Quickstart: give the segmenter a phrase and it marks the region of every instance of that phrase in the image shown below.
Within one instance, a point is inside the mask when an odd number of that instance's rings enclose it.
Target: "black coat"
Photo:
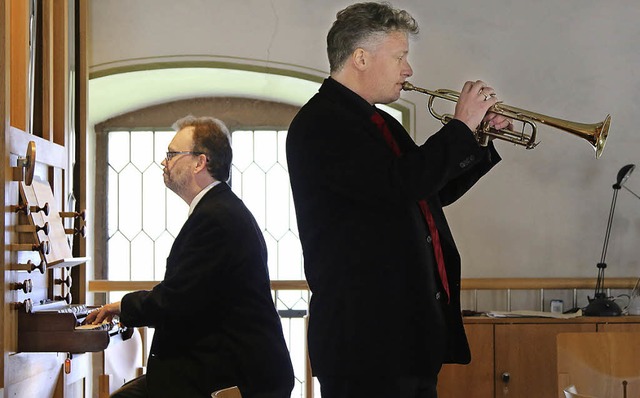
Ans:
[[[289,129],[286,150],[299,231],[303,249],[306,276],[312,292],[308,341],[312,368],[315,375],[423,375],[436,373],[443,362],[469,363],[470,355],[460,312],[460,258],[442,208],[458,199],[500,159],[492,144],[485,148],[478,145],[471,131],[461,121],[453,120],[420,146],[416,145],[400,123],[380,110],[403,153],[400,158],[394,155],[376,126],[370,119],[375,109],[360,97],[329,77],[319,91],[297,114]],[[452,295],[450,304],[436,298],[441,289],[427,226],[417,204],[422,198],[427,199],[440,234]]]
[[[251,213],[226,183],[220,183],[205,194],[185,223],[175,240],[168,258],[164,280],[150,291],[140,291],[126,294],[121,301],[121,322],[128,326],[150,326],[155,328],[148,366],[147,377],[148,388],[153,397],[209,397],[213,391],[236,384],[244,397],[288,398],[293,386],[293,372],[280,321],[272,300],[267,264],[267,250],[261,231]],[[286,392],[274,395],[269,392],[278,390]]]

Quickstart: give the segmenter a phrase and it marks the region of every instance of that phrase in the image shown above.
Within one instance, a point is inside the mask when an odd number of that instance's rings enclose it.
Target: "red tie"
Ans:
[[[450,299],[449,286],[444,261],[444,257],[440,241],[439,233],[435,224],[435,222],[427,204],[426,200],[422,199],[418,203],[424,217],[428,225],[433,244],[434,252],[439,273],[443,287],[447,296],[447,302],[449,303]],[[401,155],[401,151],[386,123],[382,116],[376,112],[370,119],[377,125],[389,147],[391,148],[395,155],[399,157]]]

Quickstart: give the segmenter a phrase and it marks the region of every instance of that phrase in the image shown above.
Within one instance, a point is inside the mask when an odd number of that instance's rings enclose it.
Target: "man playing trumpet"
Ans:
[[[469,363],[470,355],[460,312],[460,258],[442,208],[458,199],[501,159],[491,142],[485,147],[478,144],[473,133],[482,121],[497,129],[507,128],[511,122],[508,118],[487,112],[497,101],[495,90],[480,80],[464,83],[453,119],[421,145],[415,143],[400,123],[374,105],[391,103],[399,98],[404,82],[414,73],[408,61],[409,37],[418,33],[418,24],[406,11],[395,9],[385,3],[358,3],[341,10],[328,34],[327,45],[331,73],[314,97],[301,109],[290,126],[287,142],[287,158],[305,264],[305,272],[311,291],[308,343],[312,370],[320,382],[323,398],[353,398],[378,396],[436,398],[437,375],[443,362]]]

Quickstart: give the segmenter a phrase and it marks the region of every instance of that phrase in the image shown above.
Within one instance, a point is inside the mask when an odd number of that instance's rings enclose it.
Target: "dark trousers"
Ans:
[[[420,378],[416,377],[381,377],[377,376],[367,377],[329,377],[317,376],[320,383],[322,398],[361,398],[382,397],[405,398],[437,398],[437,376]]]

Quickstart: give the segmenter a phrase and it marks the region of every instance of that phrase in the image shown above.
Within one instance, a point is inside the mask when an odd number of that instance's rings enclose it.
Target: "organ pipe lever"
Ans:
[[[45,235],[49,235],[49,223],[45,221],[44,225],[40,226],[36,225],[19,225],[15,227],[16,232],[25,233],[36,233],[40,231],[43,231]]]
[[[48,241],[43,241],[38,244],[33,243],[29,244],[9,244],[9,250],[14,251],[37,251],[45,255],[49,254],[50,250],[50,246]]]
[[[16,290],[21,290],[25,293],[31,293],[33,289],[32,279],[27,279],[22,282],[15,283],[13,287],[15,291]]]
[[[30,273],[35,270],[39,270],[41,274],[44,274],[46,267],[45,262],[41,261],[39,265],[35,265],[31,260],[28,260],[27,263],[23,264],[16,264],[11,267],[12,270],[17,271],[27,271]]]

